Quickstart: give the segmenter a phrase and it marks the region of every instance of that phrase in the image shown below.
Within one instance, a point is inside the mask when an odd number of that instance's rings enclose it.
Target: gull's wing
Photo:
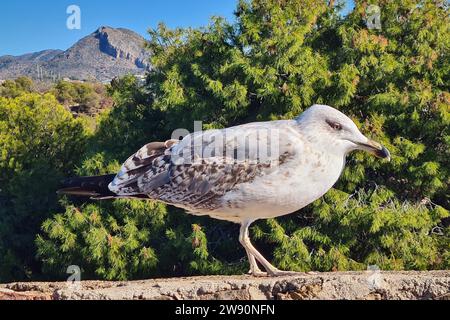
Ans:
[[[276,170],[278,166],[294,157],[296,152],[296,137],[289,121],[275,121],[271,122],[249,124],[220,130],[212,130],[197,132],[187,136],[181,142],[157,143],[147,145],[126,161],[121,170],[110,186],[111,191],[123,196],[141,194],[145,194],[152,198],[173,204],[191,208],[208,207],[213,199],[225,193],[241,183],[249,182],[259,175],[265,175]]]
[[[154,142],[147,144],[126,160],[122,166],[121,169],[109,186],[109,189],[119,195],[145,194],[137,187],[137,181],[146,174],[149,176],[151,172],[156,180],[158,175],[158,174],[166,172],[170,163],[170,149],[180,141],[174,140],[169,140],[165,142]]]

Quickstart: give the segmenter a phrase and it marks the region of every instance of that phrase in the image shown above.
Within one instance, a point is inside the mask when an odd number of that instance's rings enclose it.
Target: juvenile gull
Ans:
[[[75,178],[66,181],[61,193],[89,196],[97,199],[116,198],[135,198],[156,200],[185,209],[189,214],[204,215],[241,224],[239,240],[245,249],[250,263],[250,273],[256,276],[278,276],[294,273],[277,269],[263,257],[251,243],[248,231],[250,224],[257,220],[277,217],[297,211],[324,195],[335,183],[343,171],[346,155],[355,150],[365,150],[381,158],[391,159],[388,150],[380,144],[365,137],[350,118],[332,107],[321,105],[313,105],[294,120],[287,120],[251,123],[220,130],[201,131],[188,135],[182,140],[169,140],[165,142],[153,142],[143,147],[126,161],[117,175]],[[266,272],[261,271],[257,262],[261,264]]]

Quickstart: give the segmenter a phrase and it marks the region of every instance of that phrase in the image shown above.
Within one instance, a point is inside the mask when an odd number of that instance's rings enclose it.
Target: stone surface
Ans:
[[[50,294],[37,291],[32,291],[20,292],[8,289],[2,288],[0,288],[0,300],[50,300],[53,298]]]
[[[366,272],[343,272],[323,273],[273,278],[256,278],[249,276],[217,276],[159,279],[119,282],[91,281],[83,281],[77,285],[69,286],[66,282],[44,283],[16,283],[0,285],[0,299],[40,300],[44,299],[65,300],[69,299],[106,300],[114,299],[137,300],[149,299],[158,300],[203,300],[220,299],[243,300],[255,299],[262,300],[267,299],[290,300],[331,299],[350,299],[371,300],[394,299],[427,299],[450,300],[450,271],[406,272],[390,272],[368,271]]]

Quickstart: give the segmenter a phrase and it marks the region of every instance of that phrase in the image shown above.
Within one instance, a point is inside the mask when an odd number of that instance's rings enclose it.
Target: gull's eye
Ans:
[[[340,123],[329,120],[326,120],[327,124],[332,128],[335,130],[340,131],[342,130],[342,125]]]

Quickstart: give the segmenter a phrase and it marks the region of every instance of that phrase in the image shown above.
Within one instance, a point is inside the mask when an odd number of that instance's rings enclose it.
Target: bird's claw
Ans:
[[[266,272],[264,272],[260,270],[251,270],[247,273],[255,277],[267,277],[268,275],[268,273]]]
[[[314,273],[305,272],[287,271],[276,269],[277,270],[272,270],[268,272],[269,276],[275,277],[288,276],[302,276],[314,274]]]

